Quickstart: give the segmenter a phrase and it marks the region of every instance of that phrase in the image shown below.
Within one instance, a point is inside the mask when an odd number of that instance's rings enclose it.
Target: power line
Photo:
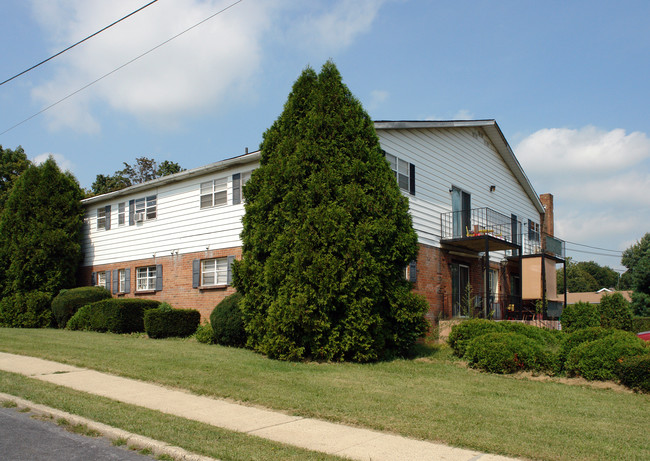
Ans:
[[[44,108],[36,113],[10,127],[0,133],[2,135],[10,131],[52,108],[100,81],[145,56],[175,39],[193,29],[242,2],[244,0],[238,0],[233,3],[186,29],[147,51],[132,59],[98,78],[64,97]]]
[[[581,253],[591,254],[595,255],[611,257],[620,258],[622,255],[609,254],[594,252],[583,250],[578,249],[566,248],[566,251]],[[609,251],[611,250],[606,250]]]
[[[68,51],[78,45],[84,42],[106,30],[133,15],[153,4],[159,0],[154,0],[116,21],[96,32],[77,42],[72,45],[42,61],[23,71],[7,79],[0,83],[0,87],[1,86],[18,77],[28,72],[62,54]]]
[[[566,241],[565,239],[565,243],[581,246],[593,249],[618,253],[618,254],[622,255],[623,252],[619,250],[614,250],[608,249],[592,246],[587,245],[574,242]]]

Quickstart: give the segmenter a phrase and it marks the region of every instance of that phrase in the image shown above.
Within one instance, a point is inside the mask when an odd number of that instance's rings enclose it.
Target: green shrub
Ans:
[[[561,322],[563,330],[570,333],[582,328],[595,327],[600,326],[600,314],[596,305],[583,302],[579,302],[572,305],[568,305],[563,311],[561,318]]]
[[[91,310],[92,308],[90,304],[88,304],[79,308],[75,313],[68,321],[65,327],[70,330],[82,330],[86,331],[92,329],[90,328],[91,322]]]
[[[76,312],[79,308],[87,304],[104,299],[111,298],[110,292],[103,287],[81,287],[61,290],[57,296],[53,299],[51,304],[53,316],[59,328],[65,328],[69,320]]]
[[[631,331],[637,333],[643,332],[650,331],[650,317],[633,317],[632,322]]]
[[[477,337],[488,333],[504,331],[503,322],[496,322],[484,319],[470,319],[453,326],[448,339],[448,343],[454,351],[454,354],[461,358],[464,356],[467,345],[470,341]]]
[[[616,330],[610,329],[605,329],[601,327],[588,327],[566,334],[558,352],[557,362],[558,366],[557,371],[560,372],[564,370],[566,361],[572,349],[583,343],[600,339],[612,334]]]
[[[619,293],[612,294],[606,294],[600,299],[599,309],[601,321],[601,326],[605,328],[614,328],[627,331],[632,331],[632,321],[633,313],[629,302]]]
[[[601,339],[582,343],[572,349],[565,364],[565,368],[570,376],[577,375],[589,380],[613,380],[617,379],[616,370],[619,362],[629,357],[646,354],[648,349],[642,340],[632,333],[617,330]]]
[[[206,344],[215,344],[214,332],[210,323],[206,321],[206,323],[199,325],[195,333],[195,337],[198,342]]]
[[[242,298],[241,293],[234,293],[223,300],[217,305],[211,314],[210,321],[214,335],[214,340],[217,344],[240,347],[244,346],[247,338],[239,304]]]
[[[69,320],[67,328],[106,332],[121,333],[144,332],[144,312],[158,307],[160,303],[159,301],[144,299],[123,298],[115,299],[111,298],[95,302],[87,305],[78,310],[76,314]]]
[[[24,293],[16,293],[0,300],[0,326],[19,328],[42,328],[52,326],[53,321],[51,307],[52,294],[38,291],[33,291]]]
[[[186,337],[192,335],[196,330],[200,322],[200,314],[197,310],[189,309],[175,309],[163,302],[159,308],[154,309],[150,309],[144,312],[144,328],[149,337],[157,339],[171,337]]]
[[[619,362],[617,369],[617,374],[622,384],[623,384],[634,390],[647,393],[650,393],[650,353],[647,354],[624,358],[623,360]]]
[[[503,374],[526,370],[547,371],[552,370],[552,359],[542,344],[535,340],[520,334],[512,332],[492,332],[474,338],[467,344],[465,358],[470,366],[490,372]]]
[[[552,330],[531,325],[519,322],[511,322],[506,321],[500,322],[505,332],[506,331],[521,334],[542,344],[552,349],[558,349],[565,335],[560,330]]]

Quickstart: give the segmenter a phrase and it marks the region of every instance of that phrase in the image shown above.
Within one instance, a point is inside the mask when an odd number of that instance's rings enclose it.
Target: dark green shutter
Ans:
[[[200,260],[196,259],[192,261],[192,287],[194,288],[198,288],[200,284]]]

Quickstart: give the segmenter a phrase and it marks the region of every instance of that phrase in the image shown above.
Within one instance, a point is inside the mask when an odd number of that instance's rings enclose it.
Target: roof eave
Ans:
[[[220,171],[238,165],[248,163],[259,160],[261,156],[260,151],[256,151],[250,153],[227,159],[217,162],[159,178],[139,184],[134,185],[120,190],[87,198],[82,200],[82,205],[90,205],[94,203],[109,200],[136,193],[145,190],[181,181],[190,178]]]

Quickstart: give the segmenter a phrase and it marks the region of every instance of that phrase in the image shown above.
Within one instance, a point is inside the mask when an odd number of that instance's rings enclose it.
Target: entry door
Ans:
[[[469,283],[469,267],[465,265],[453,263],[451,267],[452,275],[452,315],[455,317],[464,317],[469,315],[466,296],[466,290]],[[469,300],[472,307],[473,307],[473,300]]]
[[[468,193],[456,187],[452,187],[453,236],[455,238],[460,238],[466,235],[471,226],[471,195]]]

